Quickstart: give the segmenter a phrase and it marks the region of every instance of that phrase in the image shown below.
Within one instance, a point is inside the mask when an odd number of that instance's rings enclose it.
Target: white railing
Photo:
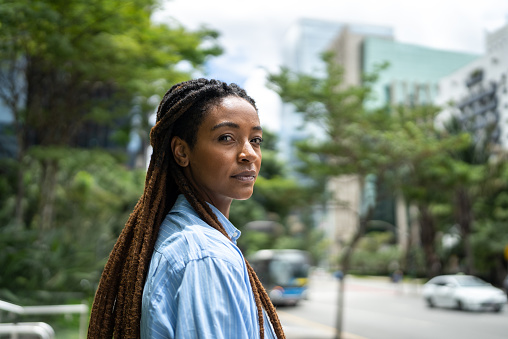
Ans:
[[[18,339],[20,334],[31,334],[38,335],[42,339],[55,339],[55,333],[52,327],[46,323],[40,322],[35,323],[0,323],[0,334],[10,334],[10,339]]]
[[[79,337],[80,339],[84,339],[86,337],[86,333],[88,310],[88,306],[85,304],[63,305],[32,306],[21,306],[6,302],[0,300],[0,310],[21,315],[40,315],[63,314],[77,313],[80,314]]]

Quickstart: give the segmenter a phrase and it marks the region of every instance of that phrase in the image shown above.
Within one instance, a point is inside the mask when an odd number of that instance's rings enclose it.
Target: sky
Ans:
[[[377,25],[393,28],[395,41],[420,45],[440,49],[481,54],[485,51],[484,45],[486,32],[490,32],[508,23],[508,0],[426,0],[422,1],[408,0],[318,0],[307,1],[287,0],[257,0],[253,1],[235,0],[164,0],[162,7],[154,16],[154,21],[172,23],[176,21],[188,29],[193,30],[203,26],[216,30],[220,33],[219,43],[224,49],[224,54],[209,61],[207,77],[217,78],[227,82],[236,82],[247,90],[248,94],[256,100],[262,125],[276,131],[280,124],[277,114],[279,102],[276,94],[267,89],[264,84],[266,71],[276,72],[282,63],[282,47],[287,30],[301,18],[335,21],[343,23]]]

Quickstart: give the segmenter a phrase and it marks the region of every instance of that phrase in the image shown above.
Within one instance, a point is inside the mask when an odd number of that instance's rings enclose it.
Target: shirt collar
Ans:
[[[208,205],[216,216],[218,220],[224,228],[226,232],[232,241],[236,244],[238,238],[240,237],[241,233],[218,209],[210,203],[207,203]],[[198,215],[192,206],[187,200],[183,194],[180,194],[175,202],[175,206],[182,204],[187,205],[187,207],[191,209]]]

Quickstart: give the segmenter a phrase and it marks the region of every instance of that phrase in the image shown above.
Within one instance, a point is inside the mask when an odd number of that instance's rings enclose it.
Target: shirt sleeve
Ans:
[[[259,333],[256,314],[254,314],[251,306],[254,301],[246,273],[243,269],[225,260],[207,257],[202,259],[192,261],[187,264],[183,278],[177,297],[178,309],[175,330],[175,338],[259,338]]]

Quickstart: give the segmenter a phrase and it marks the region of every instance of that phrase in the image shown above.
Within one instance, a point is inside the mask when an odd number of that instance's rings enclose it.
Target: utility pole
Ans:
[[[334,339],[341,339],[342,337],[343,318],[344,302],[344,295],[345,275],[343,275],[339,277],[338,296],[337,313],[336,322],[336,334]]]

